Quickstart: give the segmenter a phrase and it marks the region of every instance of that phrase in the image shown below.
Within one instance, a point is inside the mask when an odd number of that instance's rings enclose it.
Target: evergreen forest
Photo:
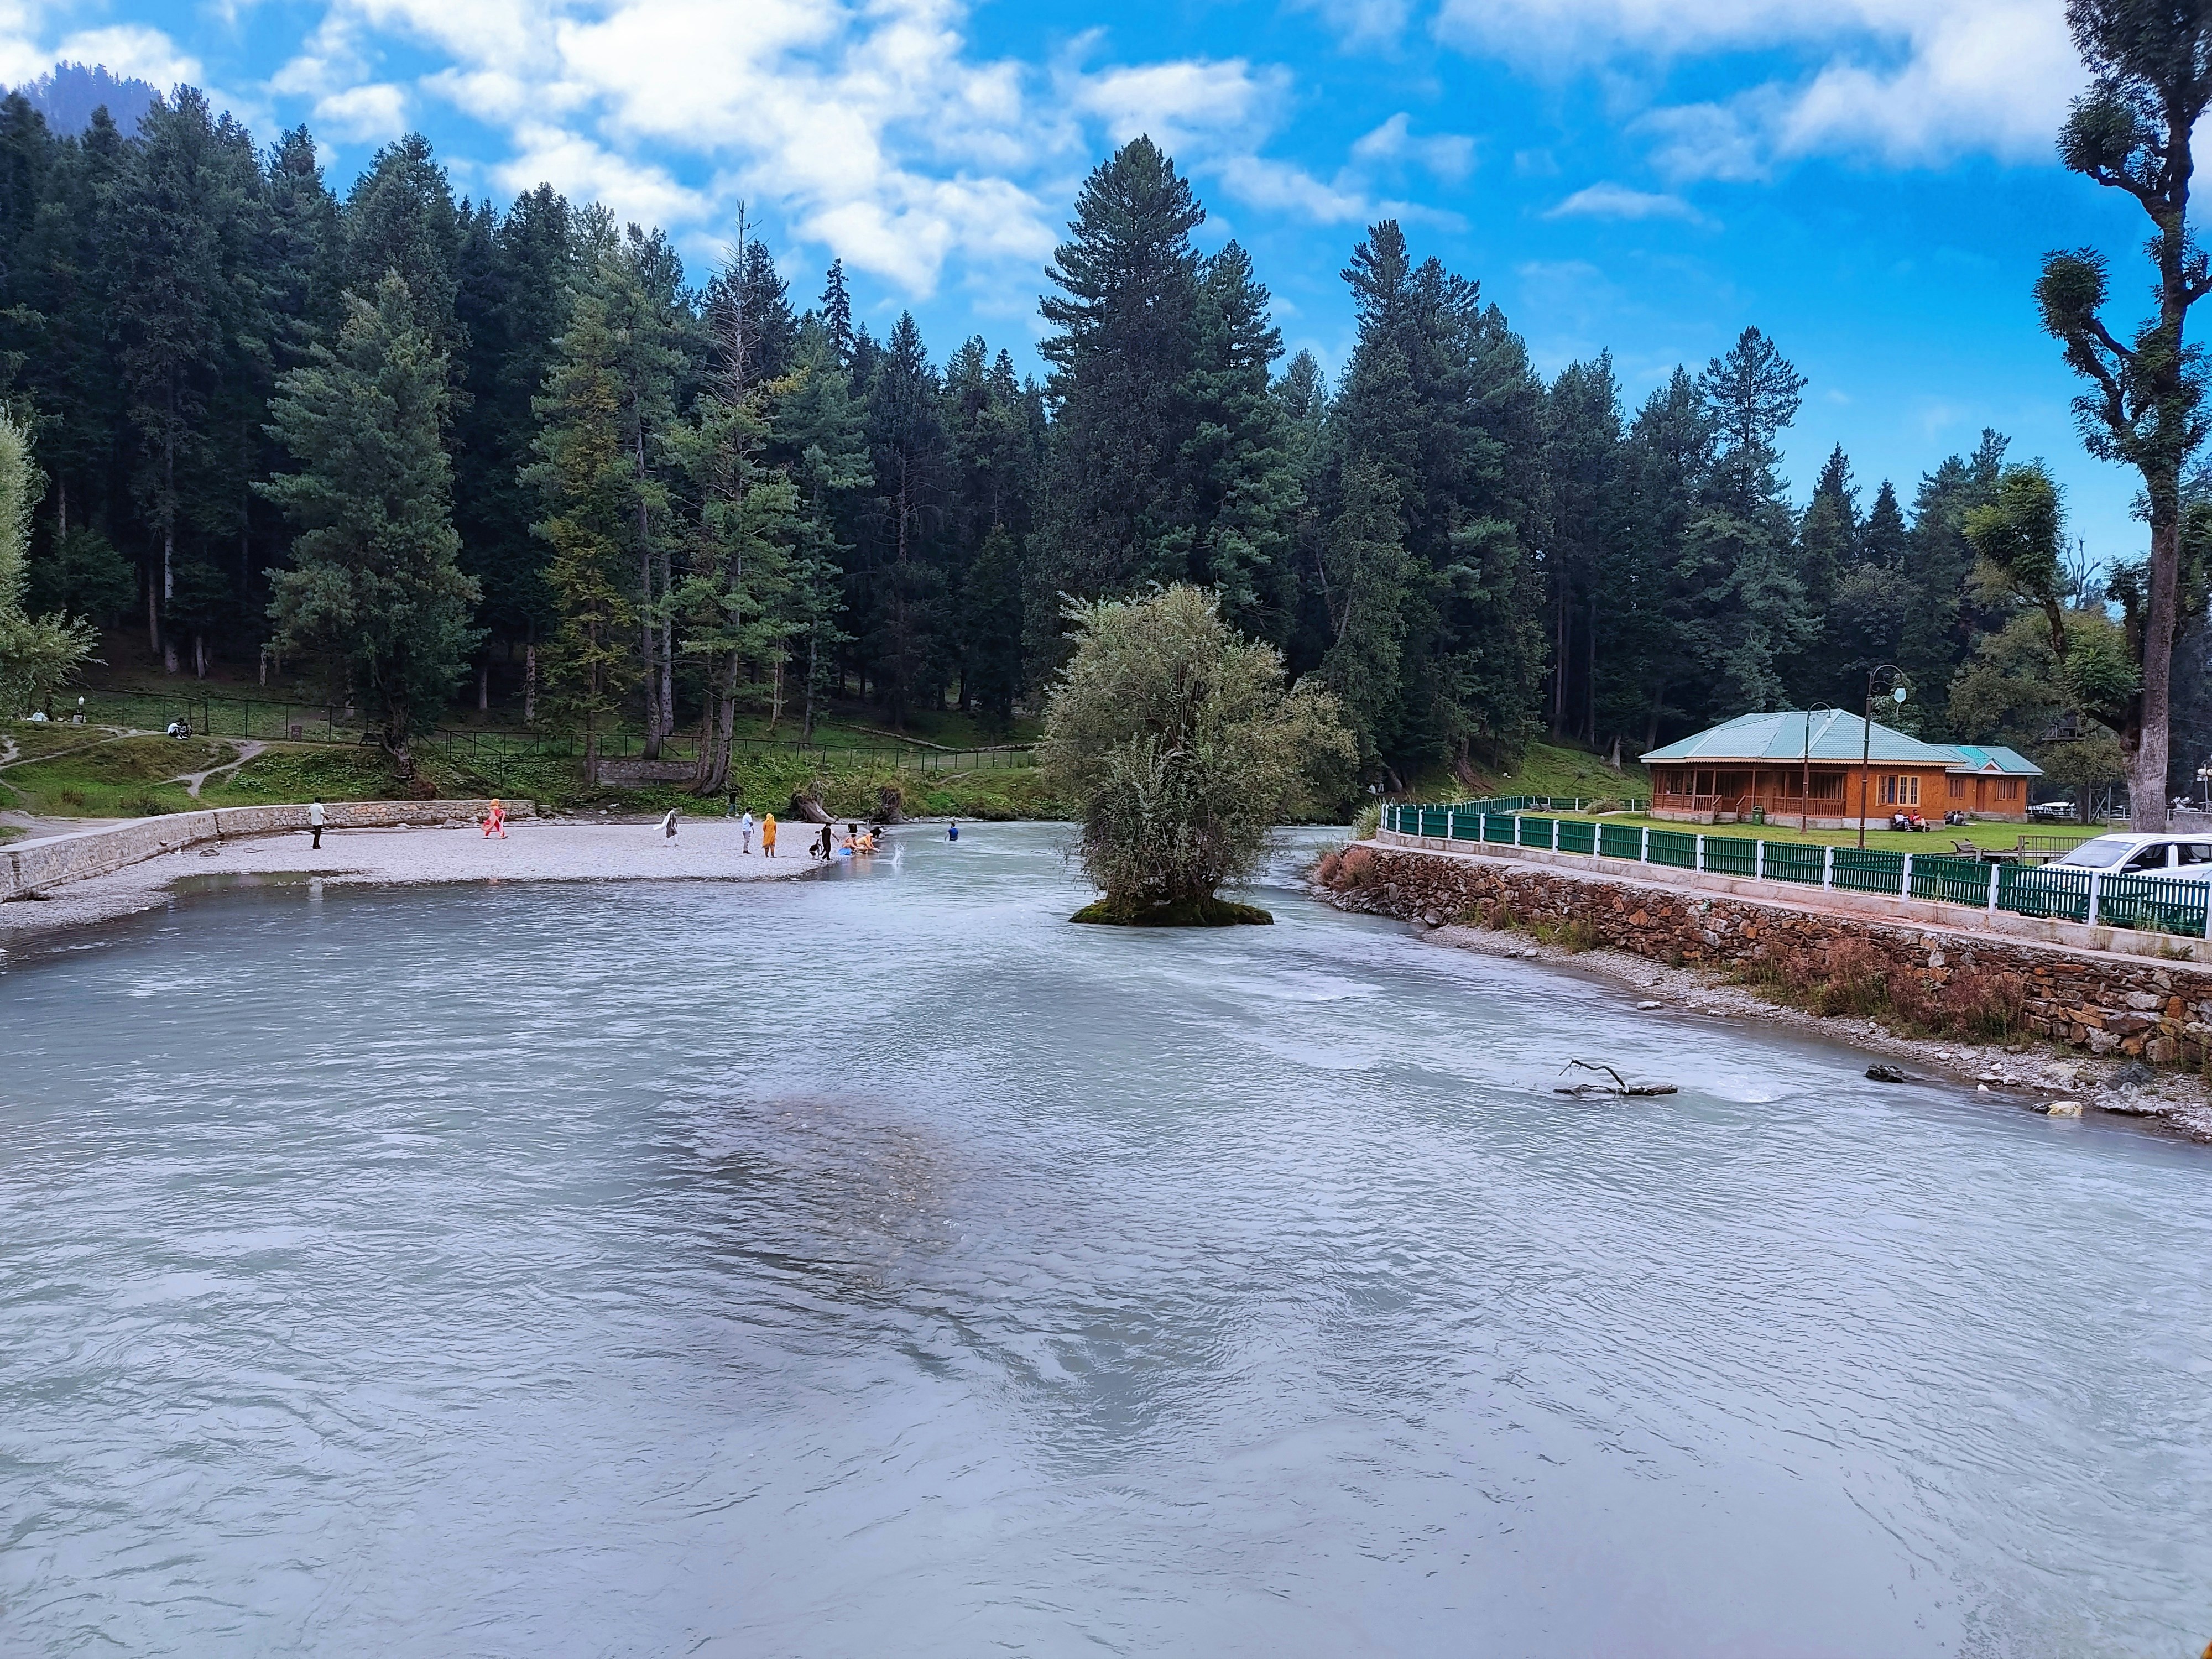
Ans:
[[[2075,771],[2118,775],[2054,672],[2049,592],[2018,592],[1978,561],[1965,526],[2008,470],[1998,433],[1904,481],[1860,479],[1838,448],[1796,499],[1779,459],[1805,386],[1779,343],[1749,325],[1725,352],[1631,397],[1605,354],[1545,374],[1480,280],[1424,254],[1395,221],[1371,224],[1343,256],[1358,343],[1334,377],[1308,352],[1286,356],[1263,275],[1234,240],[1212,246],[1191,181],[1147,138],[1124,144],[1086,179],[1042,283],[1042,379],[986,338],[926,342],[912,317],[858,322],[842,270],[787,271],[741,221],[721,265],[696,288],[668,236],[540,186],[508,203],[459,198],[425,139],[394,142],[338,194],[303,128],[266,147],[193,90],[179,88],[119,127],[106,108],[53,124],[20,91],[0,103],[0,374],[45,484],[31,528],[27,609],[91,619],[106,660],[173,676],[236,678],[364,701],[396,757],[457,702],[545,729],[700,739],[702,791],[717,789],[740,720],[804,734],[834,702],[895,731],[948,708],[1000,730],[1036,706],[1067,654],[1072,606],[1183,580],[1215,589],[1227,620],[1334,690],[1354,726],[1364,776],[1387,787],[1494,765],[1545,732],[1626,757],[1737,713],[1794,705],[1859,708],[1871,667],[1896,665],[1913,690],[1900,721],[1932,737],[2012,742],[2042,756],[2070,737]],[[2075,632],[2124,628],[2131,574],[2074,562],[2056,596]],[[2185,672],[2179,727],[2204,693]]]

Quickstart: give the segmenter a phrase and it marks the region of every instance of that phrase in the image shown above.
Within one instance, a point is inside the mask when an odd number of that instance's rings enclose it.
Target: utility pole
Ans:
[[[1857,842],[1859,848],[1864,848],[1869,803],[1870,756],[1871,708],[1875,696],[1875,683],[1877,677],[1888,677],[1893,684],[1887,695],[1900,708],[1908,697],[1903,671],[1893,665],[1883,664],[1870,669],[1868,675],[1864,711],[1863,718],[1862,802]]]

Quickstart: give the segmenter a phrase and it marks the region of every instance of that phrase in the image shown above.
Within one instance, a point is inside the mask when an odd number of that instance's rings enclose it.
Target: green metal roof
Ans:
[[[1839,711],[1823,710],[1809,712],[1785,711],[1747,714],[1643,755],[1642,763],[1776,762],[1804,758],[1830,762],[1859,761],[1863,740],[1869,739],[1870,759],[1876,763],[1954,767],[1962,764],[1960,754],[1950,747],[1932,744],[1874,722],[1870,726],[1859,716]]]
[[[1952,769],[1967,769],[1978,774],[2024,776],[2042,776],[2043,773],[2040,768],[2011,748],[2001,745],[1944,744],[1960,758]]]

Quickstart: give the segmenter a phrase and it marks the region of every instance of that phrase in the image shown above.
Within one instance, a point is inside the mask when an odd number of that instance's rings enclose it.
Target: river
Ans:
[[[708,884],[264,890],[189,896],[0,975],[0,1651],[37,1654],[773,1655],[2194,1656],[2212,1628],[2212,1152],[2119,1124],[2051,1121],[1954,1088],[1869,1084],[1864,1055],[1780,1031],[1635,1009],[1632,993],[1559,969],[1440,950],[1277,888],[1275,927],[1157,933],[1067,926],[1084,895],[1047,827],[975,825],[955,847],[916,827],[873,870],[738,891]],[[1549,1092],[1563,1060],[1580,1054],[1683,1085],[1671,1098],[1577,1103]]]

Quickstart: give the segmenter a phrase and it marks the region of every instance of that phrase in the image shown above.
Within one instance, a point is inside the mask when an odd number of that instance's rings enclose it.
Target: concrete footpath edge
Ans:
[[[204,842],[303,830],[308,827],[308,805],[274,805],[210,809],[142,819],[0,848],[0,903],[112,872],[155,857]],[[479,820],[491,804],[487,799],[325,803],[326,828],[332,830],[439,826]],[[534,817],[534,802],[502,802],[510,818]]]

